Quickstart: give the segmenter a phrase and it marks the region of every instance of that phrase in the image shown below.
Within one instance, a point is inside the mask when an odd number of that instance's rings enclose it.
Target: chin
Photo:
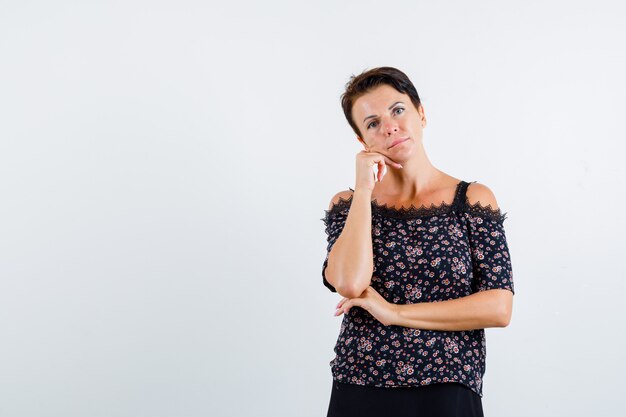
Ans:
[[[390,157],[398,162],[400,162],[400,160],[408,160],[412,154],[414,150],[412,146],[407,146],[400,149],[393,149],[393,148],[389,150],[389,155]]]

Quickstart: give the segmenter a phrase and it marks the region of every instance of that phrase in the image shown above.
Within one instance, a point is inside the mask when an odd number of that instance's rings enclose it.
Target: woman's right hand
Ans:
[[[366,189],[373,191],[376,183],[382,181],[384,173],[385,173],[388,165],[401,169],[402,165],[377,152],[363,150],[356,155],[356,183],[355,188]],[[374,166],[378,166],[376,174],[374,172]]]

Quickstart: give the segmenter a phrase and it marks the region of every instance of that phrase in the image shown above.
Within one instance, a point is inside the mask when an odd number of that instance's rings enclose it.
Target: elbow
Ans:
[[[368,276],[367,272],[362,278],[358,278],[353,274],[348,275],[350,276],[342,275],[338,280],[338,284],[336,288],[338,293],[344,297],[349,298],[359,298],[371,283],[371,272]]]
[[[505,328],[506,327],[510,324],[510,318],[502,317],[501,316],[497,322],[497,324],[495,327]]]
[[[360,296],[366,288],[360,288],[360,286],[353,282],[346,282],[346,280],[340,278],[336,279],[337,275],[333,272],[328,270],[331,268],[325,269],[324,277],[327,283],[333,287],[334,291],[344,297],[349,298],[356,298]]]
[[[503,308],[497,316],[496,322],[497,324],[496,328],[497,327],[501,327],[503,328],[509,326],[511,319],[512,314],[511,309],[507,308]]]
[[[496,301],[494,305],[494,319],[495,327],[501,327],[503,328],[509,326],[511,319],[512,314],[513,296],[512,292],[507,290],[496,290],[492,291],[497,295]]]
[[[345,285],[340,285],[336,288],[338,293],[344,297],[349,298],[356,298],[360,296],[362,294],[365,289],[363,289],[353,284],[349,284]]]
[[[326,272],[326,279],[331,282],[337,293],[346,298],[358,298],[366,289],[370,285],[373,267],[372,263],[371,268],[366,270],[366,272],[362,272],[363,278],[356,278],[360,275],[353,272],[339,271],[338,272],[336,263],[329,261],[325,270]],[[330,280],[329,277],[333,277]]]

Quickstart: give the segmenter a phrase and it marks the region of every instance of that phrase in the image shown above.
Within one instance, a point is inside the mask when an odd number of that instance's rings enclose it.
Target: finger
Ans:
[[[386,155],[383,154],[379,152],[370,152],[373,153],[377,153],[382,156],[384,162],[388,164],[397,168],[402,168],[402,165],[392,159]]]
[[[379,170],[379,182],[382,181],[383,178],[387,172],[387,166],[384,162],[380,164],[379,165],[380,169]]]
[[[375,182],[381,182],[384,176],[387,172],[387,168],[385,162],[382,160],[378,161],[374,161],[374,162],[371,166]]]
[[[378,163],[374,162],[375,163],[371,165],[372,172],[371,170],[375,183],[376,182],[378,181]]]
[[[390,158],[385,155],[383,155],[384,160],[385,160],[388,164],[397,168],[402,168],[402,165],[394,161]]]
[[[337,305],[336,308],[340,308],[343,303],[348,299],[344,297],[344,298],[341,299]]]
[[[346,307],[348,304],[349,306],[349,301],[346,297],[343,301],[342,299],[342,303],[341,307],[338,307],[335,313],[335,316],[338,316],[345,312],[347,312]]]

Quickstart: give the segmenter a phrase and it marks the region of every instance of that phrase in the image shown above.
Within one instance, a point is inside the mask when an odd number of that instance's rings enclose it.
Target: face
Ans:
[[[363,137],[357,137],[366,149],[384,154],[397,161],[408,159],[417,144],[421,143],[423,132],[426,122],[423,107],[416,109],[408,95],[399,92],[391,86],[383,84],[360,97],[353,103],[352,116]],[[403,142],[394,145],[398,140]]]

